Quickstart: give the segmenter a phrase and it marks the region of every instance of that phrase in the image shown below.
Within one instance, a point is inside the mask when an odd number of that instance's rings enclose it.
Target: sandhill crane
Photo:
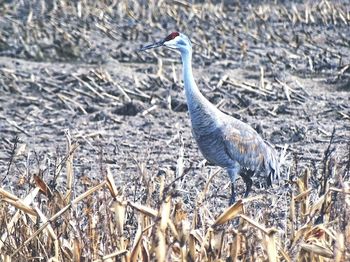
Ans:
[[[238,173],[240,174],[246,185],[245,197],[247,197],[252,185],[252,177],[255,173],[262,174],[265,179],[268,186],[271,186],[271,182],[279,177],[279,169],[276,151],[266,142],[261,137],[254,129],[247,124],[224,113],[218,109],[204,97],[198,88],[193,77],[192,70],[192,46],[188,36],[178,32],[173,32],[164,39],[158,42],[146,46],[140,49],[140,51],[163,46],[179,51],[181,55],[183,67],[183,78],[187,103],[192,126],[192,132],[200,150],[204,157],[210,162],[227,170],[231,181],[231,190],[230,205],[235,202],[235,181]]]

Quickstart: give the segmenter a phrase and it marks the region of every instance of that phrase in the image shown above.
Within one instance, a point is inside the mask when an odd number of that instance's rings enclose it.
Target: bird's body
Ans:
[[[261,173],[266,179],[267,184],[271,186],[271,179],[277,178],[279,174],[277,156],[276,152],[269,144],[265,142],[257,132],[247,124],[224,113],[218,109],[204,97],[198,88],[194,80],[192,72],[192,48],[190,42],[186,35],[174,32],[162,41],[145,47],[141,50],[144,50],[164,45],[180,51],[183,65],[183,76],[185,89],[185,93],[191,122],[193,135],[203,156],[210,162],[226,169],[230,177],[232,186],[232,191],[230,201],[231,205],[235,200],[235,192],[234,185],[237,174],[241,175],[245,182],[247,187],[245,196],[247,196],[250,190],[252,183],[251,176],[255,173]],[[243,169],[250,172],[239,172]]]

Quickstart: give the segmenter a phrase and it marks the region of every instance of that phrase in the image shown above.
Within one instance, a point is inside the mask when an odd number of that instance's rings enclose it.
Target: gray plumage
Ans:
[[[204,157],[210,162],[226,169],[230,177],[232,190],[231,193],[230,204],[235,203],[235,190],[234,186],[237,174],[240,174],[246,184],[246,191],[245,196],[247,196],[251,188],[252,184],[251,178],[256,172],[266,178],[266,184],[270,187],[272,180],[279,178],[279,169],[278,165],[277,154],[270,144],[264,141],[258,133],[247,124],[224,113],[219,110],[204,97],[198,88],[193,78],[191,61],[192,59],[192,48],[190,40],[183,34],[175,32],[161,41],[143,48],[140,50],[145,50],[160,46],[166,46],[180,51],[182,60],[185,91],[192,127],[192,132],[200,150]]]

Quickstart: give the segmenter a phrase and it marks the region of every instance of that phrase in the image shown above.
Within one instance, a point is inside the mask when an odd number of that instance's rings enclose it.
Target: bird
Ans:
[[[270,187],[279,177],[279,165],[277,152],[270,143],[266,141],[249,125],[221,111],[202,94],[194,79],[192,71],[192,45],[190,40],[185,34],[178,32],[173,32],[165,38],[152,44],[146,45],[138,50],[141,51],[159,47],[166,47],[179,52],[181,56],[183,72],[183,78],[186,100],[188,108],[193,136],[202,154],[207,161],[215,165],[226,169],[230,179],[231,185],[231,195],[229,199],[229,205],[236,203],[236,195],[235,184],[238,174],[242,177],[246,187],[244,197],[248,196],[253,183],[251,178],[258,173],[260,178],[265,179],[262,183]]]

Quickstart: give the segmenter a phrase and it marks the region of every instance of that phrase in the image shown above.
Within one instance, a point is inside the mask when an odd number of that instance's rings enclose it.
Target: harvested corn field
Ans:
[[[282,1],[258,1],[229,3],[225,1],[72,1],[14,1],[0,2],[0,261],[307,261],[349,261],[350,254],[350,7],[346,1]],[[272,143],[279,153],[281,165],[281,179],[270,188],[265,189],[256,178],[249,198],[243,198],[245,188],[242,179],[237,180],[238,201],[229,208],[230,182],[225,171],[204,161],[192,136],[183,88],[181,59],[178,54],[165,48],[144,52],[137,51],[140,47],[163,38],[173,31],[183,32],[190,37],[193,45],[193,74],[202,93],[222,111],[249,124],[264,138]]]

